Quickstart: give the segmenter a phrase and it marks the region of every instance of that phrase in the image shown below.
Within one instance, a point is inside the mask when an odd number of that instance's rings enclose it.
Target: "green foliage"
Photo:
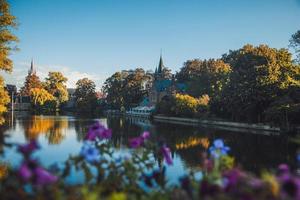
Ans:
[[[95,111],[97,102],[96,93],[95,89],[96,87],[95,83],[87,78],[83,78],[83,79],[78,80],[76,84],[76,89],[74,94],[75,96],[76,103],[76,107],[77,111],[82,112],[91,112]]]
[[[13,65],[12,61],[8,56],[10,55],[11,51],[16,49],[16,47],[12,45],[19,40],[18,39],[11,31],[12,28],[17,28],[16,17],[10,14],[10,7],[6,0],[0,0],[0,70],[3,70],[11,73]]]
[[[211,97],[216,98],[219,96],[222,90],[229,80],[229,75],[231,71],[231,67],[227,64],[222,61],[223,60],[218,59],[200,60],[196,59],[194,60],[190,60],[186,61],[180,71],[176,75],[179,82],[183,82],[187,84],[187,93],[192,96],[197,97],[202,95],[207,94]]]
[[[264,120],[264,113],[268,106],[279,97],[288,94],[289,89],[292,87],[300,87],[299,71],[299,67],[293,64],[291,54],[285,49],[277,49],[262,45],[255,47],[251,45],[246,45],[242,48],[234,51],[231,51],[227,54],[223,55],[223,60],[232,67],[232,72],[230,75],[230,82],[223,91],[221,99],[217,105],[223,109],[232,119],[255,122],[260,122]]]
[[[66,76],[65,78],[61,72],[49,72],[45,82],[45,88],[49,93],[55,97],[57,104],[58,107],[63,103],[67,101],[68,99],[68,93],[66,85],[67,80]]]
[[[137,106],[143,99],[148,93],[149,88],[148,83],[152,78],[152,74],[146,73],[142,68],[136,68],[138,69],[127,71],[117,72],[110,77],[106,80],[103,87],[103,91],[108,95],[106,99],[111,108],[116,109],[120,109],[123,107],[127,108]]]
[[[296,60],[299,64],[300,62],[300,30],[299,30],[294,34],[293,34],[290,40],[290,46],[294,48],[295,50],[295,54],[296,52],[297,60]]]

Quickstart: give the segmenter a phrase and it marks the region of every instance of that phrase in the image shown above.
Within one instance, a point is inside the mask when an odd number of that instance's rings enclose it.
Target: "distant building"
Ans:
[[[160,56],[159,64],[157,68],[155,69],[154,78],[154,82],[153,80],[152,86],[149,92],[149,104],[153,106],[154,104],[154,106],[162,100],[162,99],[170,97],[176,94],[176,92],[184,92],[185,88],[184,84],[180,84],[176,83],[175,76],[171,74],[171,77],[167,74],[168,72],[164,66],[162,56]]]
[[[153,79],[151,83],[148,82],[142,83],[145,84],[145,88],[147,87],[146,85],[147,83],[150,87],[149,93],[148,97],[144,98],[142,102],[137,107],[131,108],[129,111],[125,112],[129,115],[138,116],[150,116],[151,114],[155,109],[156,104],[158,103],[165,98],[169,98],[174,95],[177,93],[175,92],[181,92],[181,93],[185,91],[185,85],[176,83],[175,76],[172,75],[168,69],[164,66],[162,56],[160,56],[158,67],[156,67],[154,75],[154,81]]]
[[[30,110],[31,105],[30,96],[24,95],[17,91],[17,87],[15,85],[7,84],[5,88],[6,88],[10,97],[10,103],[8,106],[8,107],[10,111],[13,107],[13,110],[19,111],[24,110]],[[36,69],[35,71],[33,60],[31,60],[31,63],[30,68],[28,71],[28,75],[36,75]]]
[[[66,109],[71,109],[75,107],[76,100],[75,93],[76,89],[74,88],[67,88],[67,93],[68,91],[69,98],[64,107]]]
[[[16,85],[8,84],[5,86],[5,88],[8,93],[11,99],[11,97],[17,94],[17,89]]]

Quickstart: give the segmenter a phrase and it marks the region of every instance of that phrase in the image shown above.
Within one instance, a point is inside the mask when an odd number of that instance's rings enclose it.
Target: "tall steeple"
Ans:
[[[158,71],[157,69],[158,73],[162,73],[164,68],[163,59],[162,60],[162,55],[161,53],[158,67]]]
[[[30,69],[28,73],[31,75],[36,74],[36,70],[34,68],[34,63],[32,58],[31,63]]]

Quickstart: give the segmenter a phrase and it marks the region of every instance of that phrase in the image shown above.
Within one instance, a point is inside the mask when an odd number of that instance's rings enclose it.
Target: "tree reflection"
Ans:
[[[49,144],[60,144],[65,137],[66,133],[66,129],[68,129],[68,118],[66,117],[59,117],[59,118],[44,116],[33,116],[28,120],[23,120],[22,123],[24,130],[25,137],[27,140],[36,139],[41,135],[45,135],[47,139]]]
[[[51,126],[48,132],[46,132],[46,135],[45,135],[48,140],[49,144],[60,144],[65,137],[66,136],[66,132],[68,128],[68,119],[66,118],[62,118],[62,119],[58,121],[54,120],[54,123],[52,127]]]
[[[11,146],[11,144],[6,141],[9,136],[10,138],[9,134],[5,133],[10,129],[15,129],[16,127],[16,122],[13,115],[8,115],[5,117],[3,116],[1,116],[0,118],[1,121],[1,118],[2,117],[3,117],[3,122],[0,126],[0,154],[3,154],[5,145],[6,146]]]
[[[200,161],[203,154],[205,152],[212,141],[218,138],[222,138],[227,145],[231,147],[230,155],[235,156],[237,163],[241,164],[246,170],[259,173],[262,169],[270,169],[275,168],[281,163],[287,163],[291,166],[295,166],[296,162],[297,144],[289,142],[289,137],[285,135],[275,135],[271,136],[260,133],[257,134],[228,131],[217,129],[210,127],[190,126],[175,124],[157,123],[151,124],[150,121],[148,126],[146,120],[140,121],[138,119],[122,118],[122,123],[120,122],[120,118],[109,118],[107,122],[108,126],[113,130],[113,135],[112,142],[115,147],[126,146],[129,138],[138,136],[145,130],[151,131],[151,140],[154,142],[165,142],[170,148],[173,154],[178,154],[185,165],[191,168],[198,168],[200,165]]]

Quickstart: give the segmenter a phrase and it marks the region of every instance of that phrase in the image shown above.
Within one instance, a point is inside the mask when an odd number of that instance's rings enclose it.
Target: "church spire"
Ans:
[[[162,60],[162,55],[161,53],[158,67],[158,73],[162,73],[164,68],[163,59]]]
[[[31,64],[29,72],[30,75],[36,74],[36,70],[34,68],[34,63],[32,58],[31,60]]]

